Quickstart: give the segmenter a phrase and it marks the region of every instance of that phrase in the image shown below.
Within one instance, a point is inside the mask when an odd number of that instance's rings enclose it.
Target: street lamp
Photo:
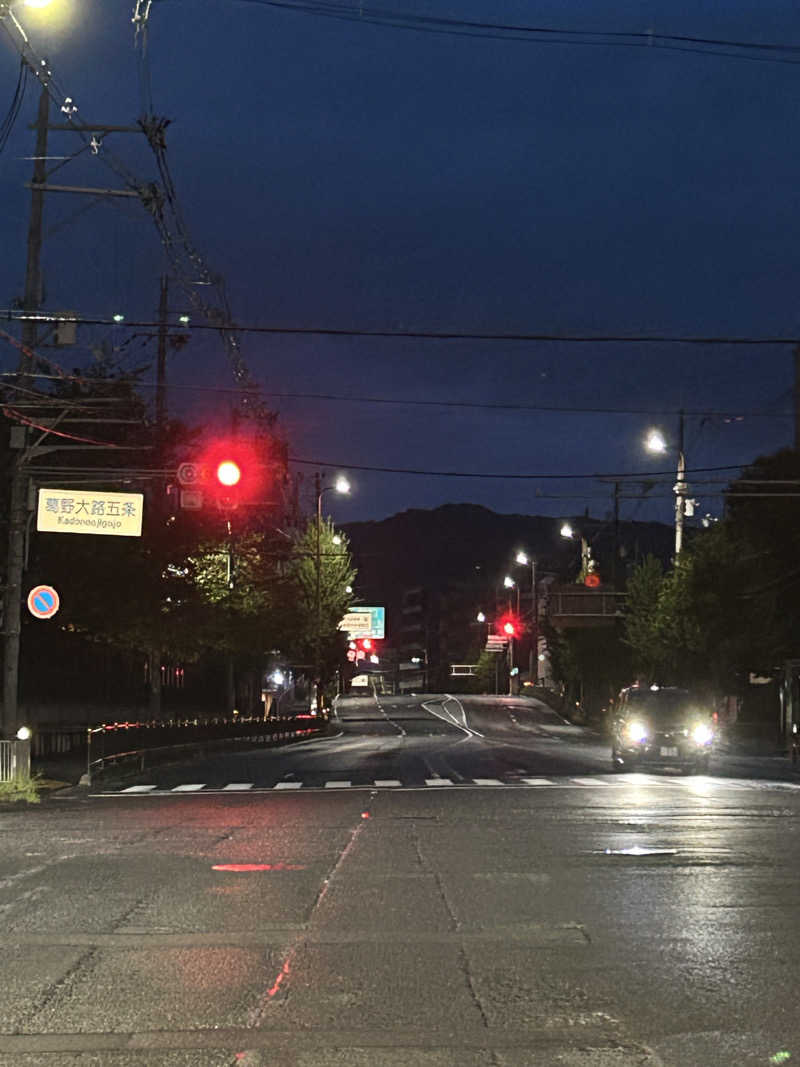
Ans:
[[[567,520],[561,524],[560,535],[564,538],[570,540],[580,537],[581,551],[581,572],[584,577],[589,573],[592,566],[591,551],[587,540],[584,536],[574,529]]]
[[[321,538],[322,513],[322,497],[327,492],[334,491],[340,494],[349,494],[351,487],[349,481],[342,475],[338,476],[334,484],[329,486],[322,486],[323,474],[317,473],[315,477],[316,507],[316,536],[315,569],[315,653],[314,657],[317,711],[321,710],[322,701],[321,678],[322,671],[321,654]]]
[[[515,562],[522,567],[530,564],[531,570],[531,623],[532,637],[529,661],[529,680],[532,680],[534,663],[537,664],[535,680],[538,684],[538,662],[536,655],[539,640],[538,627],[538,604],[536,582],[536,559],[521,550],[515,555]]]
[[[519,616],[520,610],[520,591],[518,583],[510,576],[506,575],[503,580],[503,587],[509,590],[516,588],[516,606],[517,616]]]
[[[679,424],[677,458],[677,475],[674,490],[676,495],[675,508],[675,554],[676,558],[681,554],[683,541],[684,519],[686,514],[692,514],[693,502],[687,500],[688,487],[685,474],[684,435],[684,414],[682,410],[679,415]],[[659,430],[654,428],[649,431],[644,443],[646,450],[654,454],[666,455],[668,451],[668,445],[665,435]]]

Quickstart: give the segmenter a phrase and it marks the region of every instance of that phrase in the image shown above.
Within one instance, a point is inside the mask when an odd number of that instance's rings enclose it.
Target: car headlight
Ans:
[[[626,725],[625,732],[627,739],[635,743],[643,742],[648,737],[648,730],[643,722],[633,721]]]
[[[713,738],[713,729],[706,723],[697,723],[692,728],[691,733],[691,737],[694,742],[699,745],[704,745],[710,743]]]

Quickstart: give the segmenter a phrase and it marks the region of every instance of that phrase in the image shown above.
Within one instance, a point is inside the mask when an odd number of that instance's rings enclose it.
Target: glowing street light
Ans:
[[[315,563],[315,605],[316,609],[315,642],[315,667],[317,691],[317,711],[321,710],[322,702],[321,679],[322,670],[321,657],[321,536],[322,514],[322,497],[327,492],[334,491],[339,494],[345,495],[350,493],[351,485],[348,479],[343,475],[338,475],[333,485],[322,487],[322,474],[317,473],[315,479],[316,503],[316,540]]]
[[[677,456],[677,473],[674,491],[676,495],[675,508],[675,557],[679,556],[682,549],[684,522],[685,514],[693,514],[694,501],[687,500],[688,487],[685,474],[684,435],[684,414],[681,410],[679,418],[679,426]],[[658,428],[653,428],[648,433],[644,442],[645,449],[653,454],[664,455],[669,451],[666,436]]]

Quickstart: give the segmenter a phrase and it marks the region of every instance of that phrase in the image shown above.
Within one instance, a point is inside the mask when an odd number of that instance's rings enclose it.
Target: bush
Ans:
[[[39,803],[40,799],[38,791],[40,779],[38,775],[24,778],[16,778],[6,782],[0,782],[0,802],[11,802],[24,801],[28,803]]]

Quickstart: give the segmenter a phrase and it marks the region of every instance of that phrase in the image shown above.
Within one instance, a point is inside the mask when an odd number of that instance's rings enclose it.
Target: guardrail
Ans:
[[[244,719],[240,717],[233,719],[187,720],[181,722],[125,723],[105,724],[87,729],[87,758],[84,784],[91,784],[93,774],[102,773],[109,764],[115,765],[126,760],[136,760],[140,771],[145,770],[148,755],[163,754],[172,750],[228,742],[277,744],[318,733],[324,724],[308,714],[285,720],[276,720],[260,718]]]
[[[327,722],[326,717],[319,719],[309,714],[297,714],[280,717],[200,717],[163,720],[134,720],[85,726],[70,726],[35,729],[30,743],[34,760],[78,763],[85,766],[84,782],[90,785],[93,774],[99,774],[109,765],[136,759],[143,770],[149,754],[153,759],[175,749],[229,743],[276,744],[318,733]]]

